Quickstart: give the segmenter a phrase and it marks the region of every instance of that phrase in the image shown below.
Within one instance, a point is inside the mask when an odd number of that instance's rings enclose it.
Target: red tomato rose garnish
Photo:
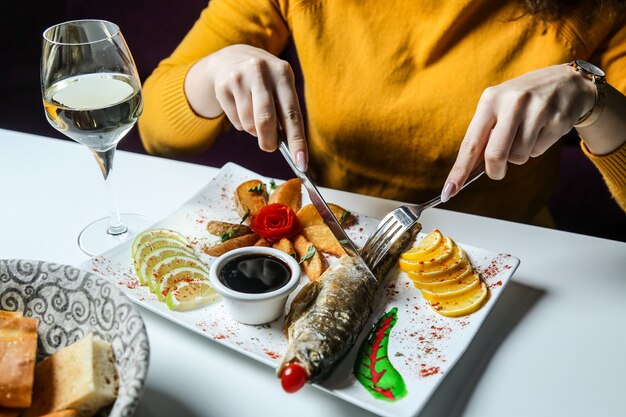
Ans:
[[[265,238],[273,240],[278,240],[291,237],[297,234],[300,230],[300,225],[297,216],[291,208],[283,204],[277,203],[269,204],[260,209],[258,213],[252,218],[250,226],[254,232]]]

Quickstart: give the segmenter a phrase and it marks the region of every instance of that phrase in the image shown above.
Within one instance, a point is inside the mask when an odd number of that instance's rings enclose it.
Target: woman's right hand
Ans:
[[[277,129],[280,124],[287,138],[292,157],[300,169],[306,170],[308,162],[308,154],[304,131],[304,123],[296,92],[293,72],[288,62],[280,59],[266,51],[252,46],[239,44],[228,46],[200,60],[190,69],[185,80],[185,93],[191,106],[196,113],[204,117],[213,118],[225,113],[232,124],[236,129],[245,131],[258,138],[259,147],[265,151],[271,152],[277,149],[278,141]]]

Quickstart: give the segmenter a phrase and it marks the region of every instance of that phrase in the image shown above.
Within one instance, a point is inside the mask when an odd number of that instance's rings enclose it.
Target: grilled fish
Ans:
[[[412,241],[421,228],[419,224],[389,251],[379,268],[375,271],[376,277],[357,259],[345,256],[336,264],[327,269],[319,279],[304,286],[293,300],[286,318],[284,330],[289,342],[287,351],[277,373],[287,391],[294,392],[306,382],[319,382],[325,379],[337,363],[348,352],[359,336],[371,313],[376,291],[380,283],[407,244]],[[288,389],[285,382],[293,372],[301,376],[296,384],[295,389]],[[294,383],[286,382],[289,387],[294,388]]]

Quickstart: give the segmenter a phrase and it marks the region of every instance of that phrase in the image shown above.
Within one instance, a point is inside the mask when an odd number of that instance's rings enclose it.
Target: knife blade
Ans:
[[[367,269],[371,272],[369,265],[364,261],[353,242],[346,234],[343,228],[338,221],[319,192],[315,184],[307,171],[301,171],[293,161],[287,145],[284,139],[279,141],[279,149],[285,159],[295,174],[302,182],[310,198],[312,203],[324,221],[345,251],[350,257],[359,259]]]

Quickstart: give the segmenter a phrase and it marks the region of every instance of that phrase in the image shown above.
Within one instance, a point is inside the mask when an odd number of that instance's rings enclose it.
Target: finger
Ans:
[[[252,85],[252,103],[255,127],[258,137],[259,146],[263,151],[272,152],[277,149],[277,122],[275,106],[271,85],[264,71],[256,78]]]
[[[497,121],[491,133],[485,149],[485,172],[491,178],[497,180],[503,179],[507,170],[508,157],[515,137],[519,128],[519,124],[514,117],[507,115]]]
[[[231,90],[223,86],[219,87],[216,87],[215,94],[216,92],[216,98],[223,110],[229,120],[235,129],[242,131],[243,129],[241,122],[239,118],[237,109],[234,97]]]
[[[442,202],[448,201],[450,197],[456,195],[466,181],[472,170],[477,164],[481,158],[491,131],[495,123],[495,117],[489,106],[484,104],[479,104],[477,111],[469,125],[465,137],[462,142],[455,162],[449,174],[444,186],[441,197]]]
[[[275,91],[278,113],[278,118],[285,133],[292,158],[301,171],[306,171],[308,164],[308,149],[304,132],[305,131],[303,118],[296,92],[293,73],[289,64],[285,62],[280,69]]]
[[[548,129],[553,118],[553,109],[549,102],[535,100],[528,105],[526,113],[522,118],[508,156],[508,161],[517,165],[522,165],[528,161],[540,135]]]
[[[534,118],[526,117],[524,122],[519,125],[517,132],[511,146],[508,157],[508,162],[518,165],[521,165],[527,162],[530,157],[530,154],[537,140],[538,135],[541,130],[541,124],[536,123]]]
[[[562,137],[568,133],[571,129],[571,121],[566,117],[558,113],[552,113],[544,127],[538,134],[538,136],[530,153],[530,157],[538,157],[544,153]]]
[[[257,135],[254,117],[252,97],[250,89],[242,85],[237,85],[232,88],[237,114],[243,130],[256,137]]]
[[[550,129],[543,129],[539,134],[535,143],[530,153],[530,157],[534,158],[539,156],[546,152],[562,135],[553,131]]]

